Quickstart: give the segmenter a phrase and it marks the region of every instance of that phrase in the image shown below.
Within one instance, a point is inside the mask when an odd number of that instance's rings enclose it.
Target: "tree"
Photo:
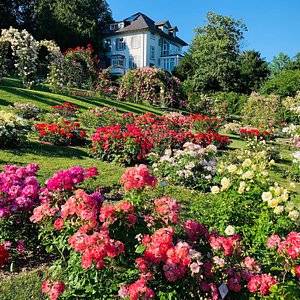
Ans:
[[[111,12],[107,3],[105,0],[39,0],[36,9],[37,26],[36,34],[38,39],[42,39],[55,40],[63,51],[69,48],[91,44],[99,51],[99,47],[101,38],[101,30],[105,23],[113,21],[112,20]]]
[[[16,22],[16,18],[15,13],[16,5],[15,1],[9,0],[0,0],[0,29],[9,28],[10,26],[15,27],[16,27],[17,23]]]
[[[246,26],[243,24],[242,20],[235,20],[228,16],[219,15],[213,12],[209,12],[207,15],[207,20],[208,24],[200,28],[196,29],[196,35],[193,40],[190,50],[195,67],[195,72],[189,79],[189,83],[194,91],[227,91],[236,90],[237,80],[239,71],[238,68],[238,60],[240,53],[240,44],[243,38],[243,32],[247,30]]]
[[[240,72],[239,70],[240,75],[239,76],[240,80],[239,87],[239,92],[249,94],[253,91],[257,91],[265,80],[266,80],[269,74],[268,64],[261,56],[260,52],[254,50],[250,50],[242,53],[239,58],[239,66]]]
[[[194,65],[192,57],[190,53],[185,53],[183,58],[180,62],[178,66],[173,70],[172,74],[182,81],[185,81],[189,76],[193,75],[194,71]]]
[[[270,75],[272,77],[276,77],[281,71],[289,69],[292,67],[292,61],[290,57],[282,52],[280,52],[277,58],[275,55],[269,65]]]

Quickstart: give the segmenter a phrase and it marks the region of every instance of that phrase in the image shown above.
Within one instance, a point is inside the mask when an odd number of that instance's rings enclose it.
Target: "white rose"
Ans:
[[[211,189],[211,193],[214,194],[218,194],[220,192],[220,188],[217,186],[212,186]]]
[[[263,192],[261,198],[262,196],[262,200],[265,201],[270,201],[273,197],[273,196],[271,192]]]
[[[235,230],[233,226],[229,225],[225,230],[225,234],[230,236],[235,234]]]

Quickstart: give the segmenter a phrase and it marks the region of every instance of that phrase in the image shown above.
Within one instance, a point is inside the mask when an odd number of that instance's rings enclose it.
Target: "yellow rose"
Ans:
[[[235,173],[237,171],[237,167],[234,165],[229,165],[227,168],[228,172],[231,173]]]
[[[248,171],[246,172],[242,175],[242,179],[252,179],[254,176],[254,172],[252,171]]]
[[[217,186],[212,186],[211,189],[211,193],[214,194],[218,194],[220,192],[220,188]]]
[[[262,196],[262,200],[265,201],[270,201],[273,197],[273,196],[271,192],[263,192],[261,198]]]
[[[275,198],[270,200],[269,199],[268,204],[271,208],[275,208],[279,203],[278,198]]]
[[[286,212],[291,212],[294,208],[295,206],[293,202],[288,202],[285,207]]]
[[[294,210],[290,212],[289,213],[289,218],[293,220],[294,221],[296,221],[299,217],[299,211],[295,210]]]
[[[227,190],[230,186],[230,180],[228,178],[224,177],[223,177],[221,181],[222,188],[220,189],[223,190]]]
[[[276,214],[280,214],[284,211],[284,207],[280,205],[278,205],[278,206],[274,208],[274,213]]]

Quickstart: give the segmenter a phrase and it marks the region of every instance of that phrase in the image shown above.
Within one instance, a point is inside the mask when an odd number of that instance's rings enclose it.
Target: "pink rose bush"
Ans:
[[[165,196],[155,199],[148,196],[147,191],[156,188],[157,180],[144,164],[126,170],[121,180],[125,190],[124,199],[115,203],[104,203],[101,194],[89,194],[77,187],[87,177],[97,175],[96,169],[79,169],[78,167],[59,172],[47,181],[47,188],[41,189],[41,205],[35,208],[31,220],[39,225],[43,243],[52,246],[47,248],[49,252],[60,253],[53,267],[58,265],[60,272],[53,272],[53,277],[43,283],[42,289],[51,299],[64,298],[77,294],[87,297],[91,291],[95,297],[112,297],[124,299],[152,299],[171,296],[175,299],[198,299],[203,296],[209,299],[222,299],[221,288],[225,286],[226,295],[237,298],[248,297],[251,293],[263,297],[278,293],[286,293],[281,289],[283,276],[279,275],[275,276],[263,271],[263,267],[258,264],[254,258],[246,254],[241,235],[233,232],[223,235],[194,220],[182,221],[180,213],[182,209],[176,199]],[[268,241],[268,245],[277,247],[282,252],[291,254],[290,259],[294,259],[298,249],[298,233],[291,233],[285,241],[274,235]],[[295,263],[290,271],[299,277],[299,268]]]

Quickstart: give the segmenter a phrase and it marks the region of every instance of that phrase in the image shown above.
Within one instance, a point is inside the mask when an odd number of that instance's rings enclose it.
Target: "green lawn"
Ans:
[[[52,106],[61,104],[67,101],[78,106],[79,110],[83,111],[90,108],[101,107],[105,106],[117,108],[119,112],[130,112],[140,114],[150,112],[161,115],[165,112],[158,108],[143,104],[137,104],[133,103],[116,101],[98,96],[92,98],[55,94],[51,93],[47,86],[43,85],[37,86],[35,90],[29,90],[21,88],[19,80],[10,78],[4,78],[0,83],[0,109],[8,110],[7,106],[11,105],[16,102],[23,102],[21,103],[31,102],[38,106],[41,109],[48,112]]]

